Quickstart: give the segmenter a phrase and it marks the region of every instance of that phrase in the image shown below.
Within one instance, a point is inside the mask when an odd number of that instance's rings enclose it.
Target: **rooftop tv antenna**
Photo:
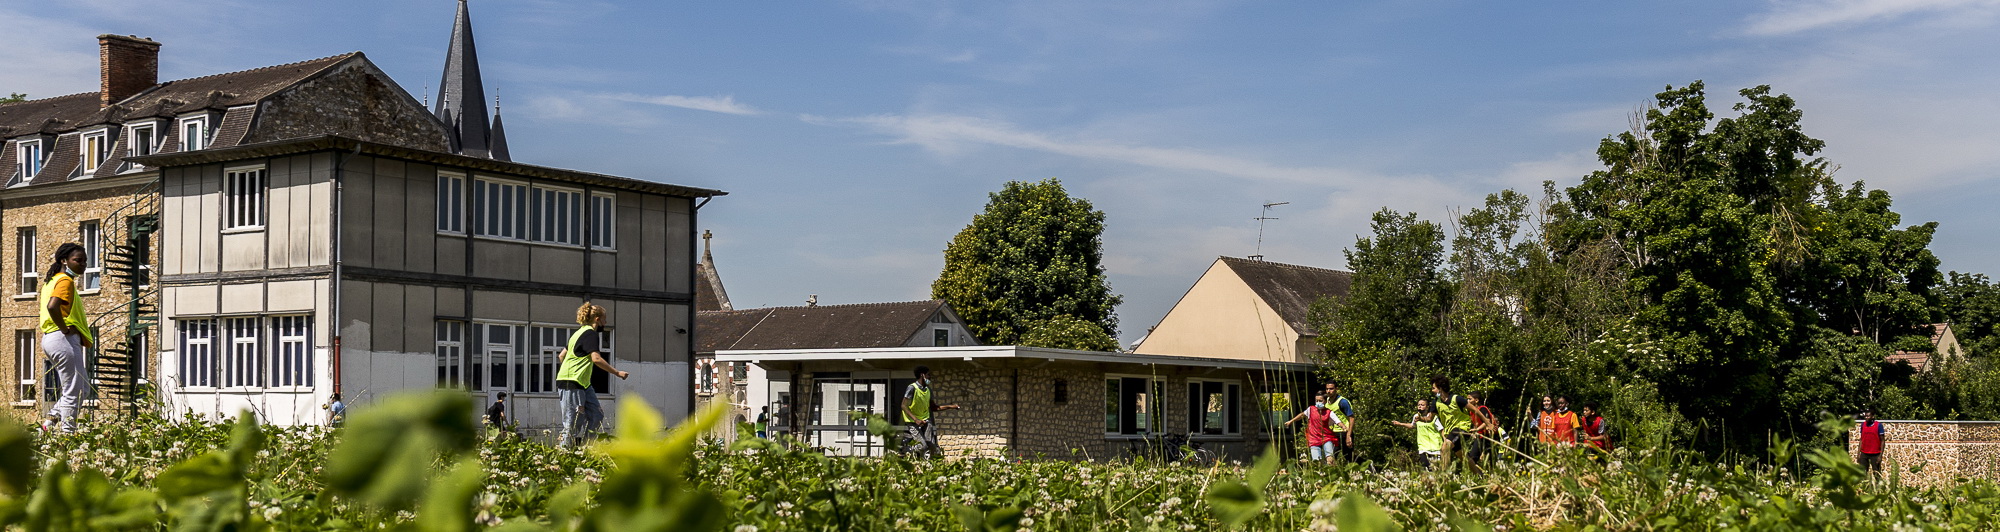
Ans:
[[[1265,222],[1268,220],[1278,220],[1279,218],[1269,216],[1270,211],[1273,207],[1286,205],[1290,202],[1268,202],[1262,205],[1262,211],[1259,217],[1253,219],[1259,221],[1259,230],[1256,248],[1257,253],[1250,256],[1251,260],[1261,261],[1264,257],[1261,253],[1261,244],[1263,239]]]

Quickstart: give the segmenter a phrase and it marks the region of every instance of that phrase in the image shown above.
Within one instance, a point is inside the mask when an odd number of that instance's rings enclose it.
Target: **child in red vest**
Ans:
[[[1578,434],[1580,440],[1598,449],[1607,453],[1612,450],[1612,446],[1609,435],[1609,426],[1607,421],[1601,416],[1595,403],[1585,403],[1581,409],[1582,416],[1580,423]]]

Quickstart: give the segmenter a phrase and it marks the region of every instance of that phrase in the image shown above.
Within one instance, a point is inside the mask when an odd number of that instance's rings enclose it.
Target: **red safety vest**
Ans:
[[[1879,421],[1870,423],[1862,423],[1860,430],[1860,452],[1864,454],[1882,454],[1882,427]]]
[[[1583,429],[1587,434],[1594,437],[1605,435],[1605,422],[1603,416],[1596,416],[1585,422]],[[1604,441],[1591,440],[1587,442],[1605,451],[1610,451],[1612,447],[1607,437]]]

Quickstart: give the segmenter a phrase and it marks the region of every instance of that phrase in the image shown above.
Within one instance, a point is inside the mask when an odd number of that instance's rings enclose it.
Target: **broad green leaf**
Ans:
[[[341,433],[343,439],[328,458],[322,478],[331,492],[356,496],[372,504],[388,508],[408,508],[418,500],[428,483],[428,468],[441,454],[454,455],[470,449],[476,443],[478,433],[473,421],[473,407],[468,396],[452,393],[414,393],[389,397],[373,405],[359,407]]]
[[[1264,501],[1260,493],[1243,482],[1233,481],[1219,481],[1212,483],[1205,497],[1216,517],[1230,528],[1240,527],[1263,511]]]
[[[416,521],[410,523],[412,529],[430,532],[452,532],[471,530],[473,523],[472,507],[482,489],[486,474],[478,458],[468,457],[460,460],[425,496]]]
[[[241,485],[242,481],[231,467],[229,455],[221,451],[212,451],[174,465],[159,474],[154,484],[161,496],[171,502]]]
[[[1384,509],[1360,492],[1351,492],[1343,497],[1336,507],[1335,513],[1338,529],[1344,532],[1399,532],[1404,529],[1393,520]]]
[[[985,515],[975,507],[963,505],[952,505],[951,512],[957,518],[964,529],[968,532],[985,532]]]
[[[5,415],[5,419],[0,419],[0,495],[13,496],[27,495],[36,468],[35,457],[35,445],[32,435],[13,417]]]
[[[1279,468],[1281,462],[1275,445],[1270,445],[1254,464],[1249,473],[1247,479],[1250,486],[1261,492],[1268,484]]]

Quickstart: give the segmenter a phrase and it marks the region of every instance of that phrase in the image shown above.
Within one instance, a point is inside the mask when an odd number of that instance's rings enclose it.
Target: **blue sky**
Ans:
[[[1104,241],[1113,289],[1123,295],[1121,337],[1130,342],[1157,321],[1216,256],[1254,254],[1260,204],[1280,200],[1262,246],[1268,260],[1337,268],[1371,213],[1385,206],[1439,220],[1503,187],[1535,191],[1544,179],[1568,185],[1596,167],[1591,150],[1665,85],[1707,80],[1713,109],[1727,116],[1736,89],[1765,83],[1800,100],[1807,133],[1826,141],[1839,178],[1889,190],[1907,223],[1942,222],[1934,248],[1948,270],[2000,273],[2000,253],[1990,230],[2000,222],[2000,44],[2000,0],[1839,0],[1626,2],[1330,1],[1042,1],[646,2],[473,0],[473,16],[487,87],[501,96],[512,152],[519,161],[728,190],[701,212],[701,226],[714,231],[718,265],[737,307],[802,304],[808,293],[827,304],[926,299],[945,244],[1005,181],[1056,178],[1109,214]],[[0,89],[39,97],[95,90],[97,33],[137,34],[162,41],[162,80],[362,51],[418,96],[435,91],[455,5],[451,0],[276,2],[241,0],[6,2],[0,8],[12,36],[0,53]]]

